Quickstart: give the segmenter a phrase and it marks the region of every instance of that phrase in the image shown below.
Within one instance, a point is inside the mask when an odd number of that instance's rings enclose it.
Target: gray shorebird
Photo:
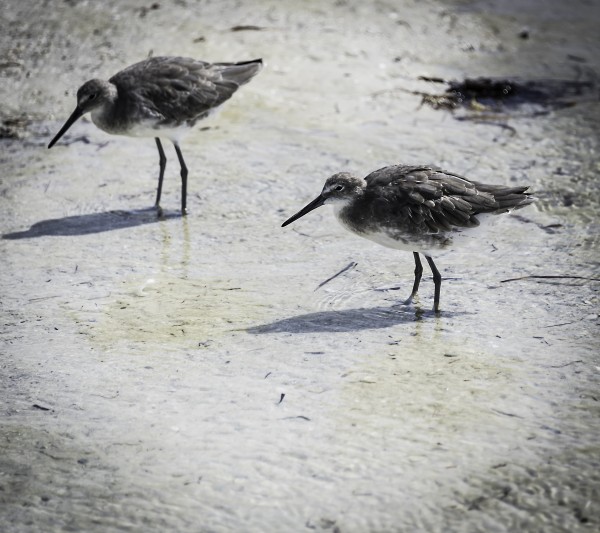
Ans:
[[[211,63],[183,57],[153,57],[135,64],[119,72],[108,80],[92,79],[83,84],[77,92],[77,106],[60,130],[48,145],[50,149],[72,125],[80,117],[89,112],[95,125],[107,133],[139,137],[154,137],[159,153],[159,178],[155,205],[161,213],[160,202],[166,159],[160,138],[167,138],[173,143],[180,164],[182,185],[181,202],[182,213],[186,215],[187,177],[188,173],[179,144],[182,135],[199,120],[205,118],[230,98],[239,87],[249,82],[262,68],[262,59],[233,63]]]
[[[324,204],[332,204],[338,221],[349,231],[387,247],[413,252],[415,262],[414,281],[412,293],[405,303],[409,304],[417,293],[423,270],[419,253],[424,255],[432,271],[435,287],[433,310],[438,313],[442,278],[431,256],[437,251],[450,249],[466,240],[475,238],[473,231],[486,216],[504,213],[531,204],[535,199],[526,193],[528,186],[510,187],[478,183],[432,166],[418,166],[396,165],[382,168],[371,173],[362,180],[348,173],[338,173],[327,179],[320,195],[297,213],[283,223],[282,227],[287,225]]]

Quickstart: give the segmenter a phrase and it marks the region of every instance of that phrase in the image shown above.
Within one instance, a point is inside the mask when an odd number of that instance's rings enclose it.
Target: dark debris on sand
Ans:
[[[441,94],[413,93],[422,96],[422,104],[426,104],[436,109],[449,109],[466,108],[470,110],[484,110],[505,111],[526,106],[538,106],[545,109],[555,109],[573,106],[585,99],[592,99],[597,100],[599,95],[595,94],[596,84],[591,80],[580,81],[576,80],[546,79],[530,80],[519,78],[492,78],[488,77],[466,78],[461,81],[445,80],[440,78],[420,76],[419,80],[447,85],[445,92]]]

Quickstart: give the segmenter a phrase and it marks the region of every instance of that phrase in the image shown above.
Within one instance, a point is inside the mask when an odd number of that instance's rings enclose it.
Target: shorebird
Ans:
[[[89,112],[95,125],[107,133],[137,137],[154,137],[159,153],[159,178],[155,205],[161,214],[160,202],[164,173],[167,160],[160,139],[167,138],[173,143],[180,164],[182,185],[181,202],[182,213],[186,215],[187,178],[188,172],[179,144],[182,134],[191,128],[197,121],[207,117],[232,96],[239,87],[249,82],[262,68],[262,59],[232,63],[210,63],[185,57],[153,57],[132,65],[116,74],[108,80],[92,79],[83,84],[77,91],[77,106],[63,126],[49,144],[48,149],[52,147],[72,125],[80,117]]]
[[[382,168],[371,173],[362,180],[346,172],[336,174],[327,179],[320,195],[297,213],[283,223],[282,228],[324,204],[332,204],[338,221],[349,231],[386,247],[413,252],[415,265],[413,290],[404,304],[409,304],[417,293],[423,270],[419,253],[424,255],[432,271],[435,288],[433,309],[438,314],[442,278],[432,258],[434,252],[450,249],[467,239],[474,238],[473,231],[486,216],[504,213],[530,205],[535,199],[526,193],[528,186],[509,187],[475,182],[433,166],[418,166],[396,165]]]

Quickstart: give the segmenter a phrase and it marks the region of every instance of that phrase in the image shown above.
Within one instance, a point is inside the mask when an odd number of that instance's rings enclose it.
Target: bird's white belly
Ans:
[[[154,119],[148,119],[138,122],[130,124],[126,129],[113,129],[103,120],[101,116],[96,116],[92,113],[91,118],[95,125],[107,133],[132,137],[141,137],[139,138],[156,137],[167,138],[173,141],[178,142],[190,129],[187,125],[171,128],[158,125],[158,120]]]
[[[101,110],[91,113],[91,119],[95,125],[107,133],[141,138],[154,137],[166,138],[177,144],[192,128],[186,123],[174,127],[161,124],[164,120],[162,116],[148,117],[137,121],[133,121],[125,127],[121,127],[117,129],[111,126],[111,122],[105,119]],[[207,115],[200,120],[204,120],[215,114],[220,110],[220,106],[208,110]]]
[[[191,129],[189,126],[185,125],[173,128],[169,127],[157,126],[155,121],[146,121],[131,126],[127,131],[122,133],[122,134],[133,137],[158,137],[167,138],[173,141],[178,142]]]
[[[458,248],[468,248],[474,244],[480,248],[486,227],[493,221],[498,219],[494,216],[485,214],[479,216],[480,225],[476,227],[464,228],[455,228],[450,231],[436,234],[405,234],[394,228],[387,228],[383,227],[375,231],[360,232],[345,223],[342,217],[336,217],[342,226],[349,231],[359,236],[386,247],[398,250],[423,253],[430,256],[440,252]]]
[[[406,252],[419,252],[427,255],[431,255],[432,251],[438,248],[442,249],[445,246],[436,245],[432,238],[426,235],[421,238],[413,237],[412,236],[407,238],[399,235],[393,235],[385,231],[375,231],[355,234],[381,245],[396,250],[402,250]]]
[[[346,222],[342,214],[344,204],[334,205],[334,213],[339,223],[346,229],[354,234],[386,247],[409,252],[417,252],[427,255],[433,255],[440,252],[458,248],[469,250],[474,244],[477,249],[481,248],[482,242],[485,238],[486,230],[499,218],[493,214],[484,213],[477,216],[479,222],[478,226],[466,228],[455,227],[448,231],[437,233],[407,233],[399,227],[387,227],[383,226],[371,231],[361,231]]]

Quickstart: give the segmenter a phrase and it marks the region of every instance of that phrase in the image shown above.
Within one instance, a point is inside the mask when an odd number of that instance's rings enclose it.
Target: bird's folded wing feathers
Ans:
[[[498,208],[498,204],[492,194],[478,191],[469,181],[459,176],[447,174],[434,167],[395,166],[378,170],[367,176],[367,191],[377,191],[377,196],[387,200],[380,202],[378,208],[384,210],[398,210],[390,215],[411,221],[415,225],[425,227],[432,233],[449,231],[454,227],[472,227],[480,224],[474,215],[478,213]]]
[[[180,123],[195,118],[203,118],[211,109],[220,105],[230,98],[240,85],[234,81],[223,78],[220,68],[214,68],[210,64],[198,61],[184,61],[176,62],[163,60],[164,58],[157,57],[131,66],[112,77],[109,81],[116,85],[120,97],[135,98],[138,105],[142,105],[153,114],[161,117],[166,122]]]

